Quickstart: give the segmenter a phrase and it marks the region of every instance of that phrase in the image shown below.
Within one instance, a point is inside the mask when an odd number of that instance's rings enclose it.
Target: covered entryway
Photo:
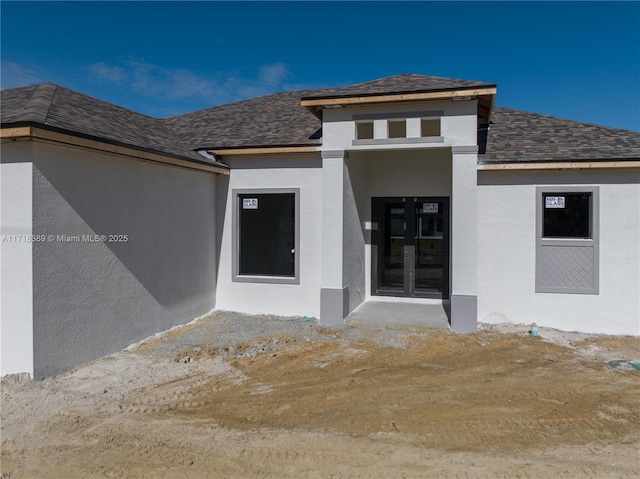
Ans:
[[[383,298],[409,300],[413,302],[434,301],[447,308],[446,314],[454,331],[475,331],[477,322],[476,285],[476,156],[471,147],[443,147],[342,151],[323,151],[323,198],[321,322],[328,325],[338,325],[362,303]]]
[[[372,199],[372,218],[377,227],[372,234],[372,296],[398,296],[448,299],[449,295],[449,197],[385,197]]]

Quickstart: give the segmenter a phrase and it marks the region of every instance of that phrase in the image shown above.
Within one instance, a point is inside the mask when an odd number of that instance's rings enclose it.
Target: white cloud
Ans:
[[[91,75],[96,79],[108,82],[118,83],[118,84],[124,81],[126,74],[123,68],[116,66],[110,66],[103,62],[99,62],[89,66],[89,70]]]
[[[16,63],[3,61],[0,65],[0,84],[2,89],[27,86],[50,81],[49,76],[45,70],[38,67],[29,67]]]
[[[264,65],[259,68],[259,79],[263,82],[270,85],[280,85],[289,75],[289,71],[286,66],[282,63],[273,63],[275,64]]]
[[[141,59],[130,58],[117,65],[110,65],[101,61],[88,67],[93,79],[103,82],[109,82],[120,85],[128,85],[131,90],[137,94],[171,101],[180,100],[190,100],[205,101],[212,105],[230,102],[280,91],[285,88],[284,81],[291,75],[285,63],[266,64],[259,67],[255,77],[242,76],[235,71],[227,72],[217,71],[205,76],[190,70],[174,68],[164,68]]]
[[[209,98],[215,96],[216,86],[215,80],[205,77],[184,69],[165,69],[147,62],[138,60],[129,60],[127,64],[131,74],[131,87],[137,93],[150,96],[154,96],[174,100],[193,97],[198,98]]]

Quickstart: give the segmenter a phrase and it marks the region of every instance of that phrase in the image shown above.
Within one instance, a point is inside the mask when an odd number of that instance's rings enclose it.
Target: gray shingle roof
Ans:
[[[56,131],[69,133],[86,138],[98,140],[204,164],[216,164],[188,148],[177,134],[164,121],[146,116],[124,108],[48,83],[39,85],[5,90],[1,91],[1,122],[3,127],[27,125],[35,125]]]
[[[485,153],[478,156],[479,161],[487,163],[506,162],[535,162],[640,159],[640,133],[631,131],[578,122],[545,115],[521,111],[495,106],[492,115]]]
[[[52,101],[55,90],[55,86],[50,84],[40,84],[42,85],[30,86],[0,91],[2,108],[0,111],[1,122],[3,125],[23,122],[31,122],[40,124],[44,124]]]
[[[320,144],[320,121],[300,105],[301,96],[314,90],[302,90],[282,93],[278,93],[211,108],[166,119],[166,123],[176,131],[191,148],[223,149],[228,148],[286,146],[312,146]]]
[[[200,149],[224,149],[258,147],[316,146],[321,144],[321,121],[300,105],[301,98],[322,98],[340,95],[356,95],[416,91],[486,86],[482,83],[405,74],[343,88],[285,92],[237,102],[165,119],[152,118],[73,91],[50,84],[45,84],[2,91],[1,121],[3,127],[33,124],[60,131],[208,164],[213,164],[192,150]],[[480,148],[479,163],[619,160],[640,159],[640,133],[578,122],[495,106],[491,125],[485,143],[479,131]]]
[[[333,88],[317,90],[303,96],[303,99],[312,99],[335,98],[355,96],[367,96],[396,93],[411,93],[465,89],[469,89],[483,87],[494,87],[497,85],[481,82],[405,73],[397,75],[340,88]]]

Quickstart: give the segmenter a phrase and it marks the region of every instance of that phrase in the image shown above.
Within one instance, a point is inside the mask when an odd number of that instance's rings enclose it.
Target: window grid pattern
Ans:
[[[594,249],[590,246],[543,246],[541,249],[541,270],[540,285],[545,288],[578,289],[592,289],[594,286]]]

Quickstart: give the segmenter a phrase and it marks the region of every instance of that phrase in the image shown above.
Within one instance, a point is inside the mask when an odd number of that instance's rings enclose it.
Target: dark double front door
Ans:
[[[372,213],[373,221],[377,226],[373,232],[373,261],[372,276],[373,294],[378,295],[441,298],[449,298],[449,199],[445,197],[399,197],[395,198],[372,198]]]

